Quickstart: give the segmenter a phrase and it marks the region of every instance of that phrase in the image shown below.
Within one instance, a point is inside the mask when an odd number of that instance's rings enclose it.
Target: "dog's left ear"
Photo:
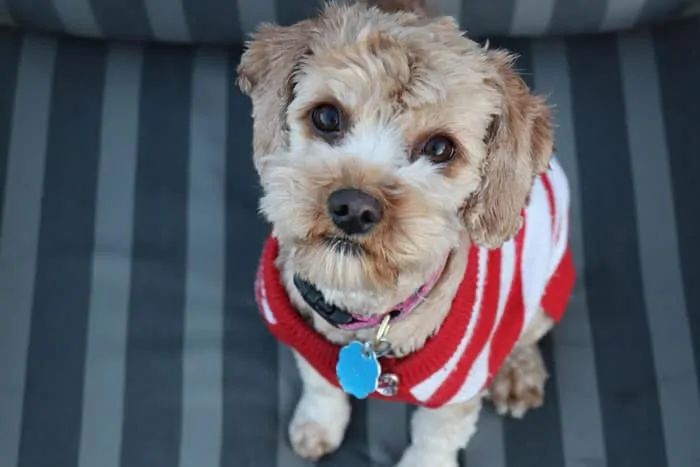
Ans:
[[[482,167],[481,185],[465,205],[464,220],[473,242],[488,248],[497,248],[516,234],[522,225],[521,213],[527,202],[535,177],[547,170],[553,151],[553,140],[550,108],[543,99],[532,94],[525,83],[511,67],[514,57],[502,51],[488,51],[488,59],[496,66],[497,74],[488,84],[494,86],[501,97],[501,111],[494,116],[485,136],[487,154]]]
[[[292,83],[294,71],[302,59],[307,54],[313,28],[315,25],[314,20],[306,20],[288,27],[269,24],[260,26],[247,44],[237,69],[238,77],[237,83],[242,92],[251,97],[253,105],[254,129],[253,143],[256,169],[260,170],[260,156],[278,151],[286,145],[285,123],[287,106],[292,98],[293,88]]]

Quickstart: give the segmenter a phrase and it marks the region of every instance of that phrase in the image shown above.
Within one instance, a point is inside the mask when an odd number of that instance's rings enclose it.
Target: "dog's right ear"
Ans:
[[[256,169],[260,170],[258,156],[278,151],[287,144],[287,134],[285,120],[287,106],[292,99],[293,89],[292,81],[295,70],[305,55],[309,53],[309,45],[314,24],[314,20],[306,20],[288,27],[268,24],[260,26],[247,45],[237,69],[238,77],[237,83],[242,92],[251,97],[253,105],[254,131],[253,144]]]

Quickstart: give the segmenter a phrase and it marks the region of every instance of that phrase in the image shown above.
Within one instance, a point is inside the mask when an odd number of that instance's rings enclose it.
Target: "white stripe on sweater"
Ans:
[[[262,272],[259,272],[256,282],[255,287],[259,289],[261,298],[260,302],[263,309],[263,315],[266,320],[269,323],[273,325],[277,324],[276,318],[269,304],[267,297],[267,293]]]
[[[531,194],[530,203],[526,212],[526,229],[524,235],[521,263],[522,290],[524,306],[523,326],[520,330],[520,335],[524,332],[532,318],[540,310],[540,303],[550,278],[549,269],[552,252],[552,221],[546,187],[539,177],[533,186]]]
[[[569,215],[570,195],[568,182],[564,172],[558,161],[553,160],[551,164],[551,169],[549,173],[549,179],[552,187],[556,208],[555,231],[555,245],[550,266],[549,277],[553,275],[562,259],[567,247],[569,239]]]

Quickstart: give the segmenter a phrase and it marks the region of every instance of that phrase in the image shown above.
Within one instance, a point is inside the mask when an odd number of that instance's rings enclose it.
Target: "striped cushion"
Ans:
[[[17,25],[51,31],[63,31],[78,35],[101,37],[208,43],[240,43],[253,28],[262,21],[274,21],[289,24],[313,15],[323,0],[22,0],[0,0],[0,24],[13,22]],[[495,35],[514,36],[535,36],[549,34],[568,34],[618,30],[666,18],[686,7],[692,0],[428,0],[428,4],[438,12],[456,17],[473,36]]]
[[[0,467],[312,467],[293,455],[286,440],[286,424],[300,390],[291,354],[277,345],[254,308],[253,283],[258,256],[268,229],[256,216],[258,192],[250,152],[250,103],[232,85],[239,50],[159,45],[140,46],[0,31],[0,341]],[[550,372],[546,405],[519,422],[504,421],[487,410],[465,458],[472,467],[692,467],[700,458],[700,400],[700,260],[698,211],[700,160],[700,22],[690,19],[634,34],[554,39],[496,41],[523,54],[518,64],[531,84],[557,104],[557,153],[572,183],[572,243],[580,278],[567,316],[542,347]],[[337,454],[317,465],[339,467],[391,466],[407,442],[409,407],[375,401],[356,404],[346,443]]]

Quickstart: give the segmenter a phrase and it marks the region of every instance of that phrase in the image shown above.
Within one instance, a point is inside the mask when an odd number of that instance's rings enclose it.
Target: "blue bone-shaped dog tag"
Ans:
[[[336,368],[336,372],[340,385],[345,392],[359,399],[364,399],[376,390],[378,386],[378,381],[381,373],[381,369],[376,353],[360,341],[352,341],[340,350],[338,362]]]

